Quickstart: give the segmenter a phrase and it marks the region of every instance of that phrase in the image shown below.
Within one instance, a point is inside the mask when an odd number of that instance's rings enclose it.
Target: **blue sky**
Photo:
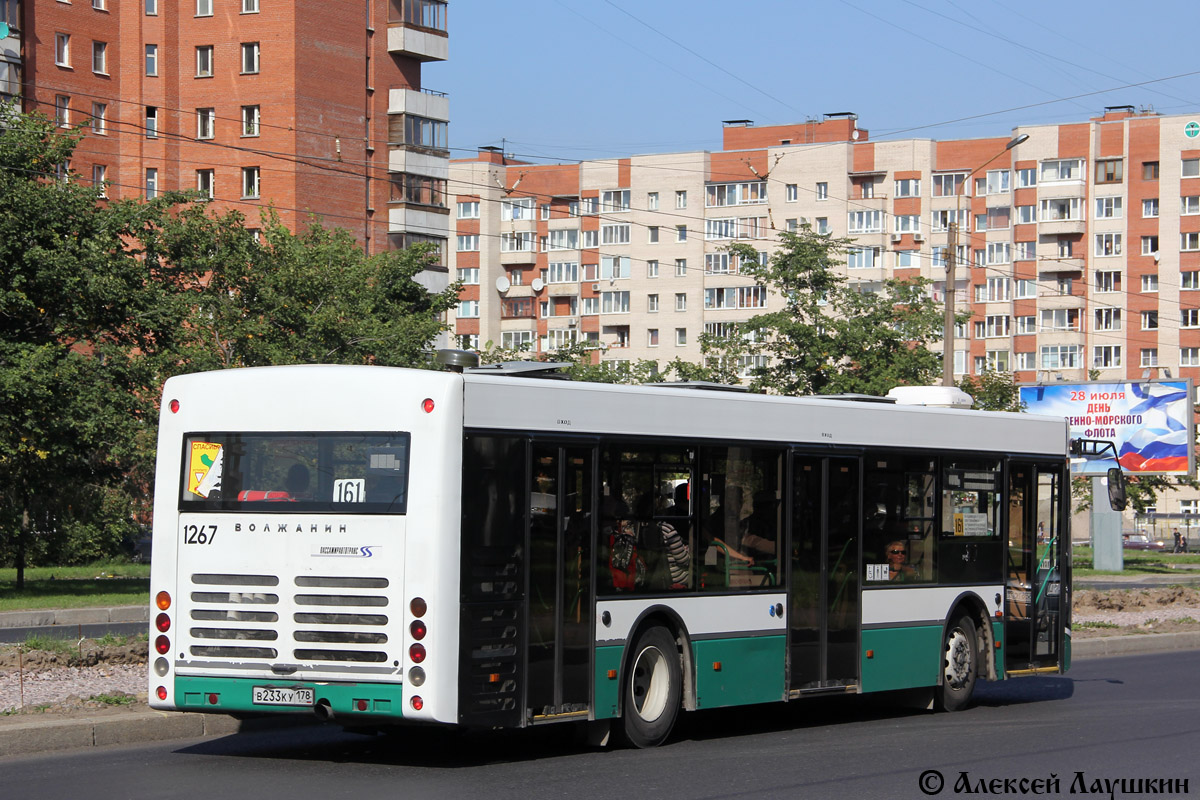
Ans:
[[[450,94],[452,158],[467,157],[481,145],[505,145],[508,153],[535,161],[568,161],[635,154],[720,148],[722,119],[752,119],[758,126],[818,119],[825,113],[853,111],[872,139],[1006,137],[1014,125],[1082,121],[1111,105],[1149,106],[1164,114],[1200,113],[1200,51],[1195,47],[1200,5],[1169,0],[1131,3],[1126,0],[1044,0],[1038,4],[1016,0],[654,0],[451,0],[449,9],[450,61],[425,65],[423,85]]]

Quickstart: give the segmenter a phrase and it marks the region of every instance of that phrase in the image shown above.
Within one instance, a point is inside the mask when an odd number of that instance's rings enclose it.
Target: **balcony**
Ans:
[[[442,0],[390,0],[388,20],[388,52],[407,56],[423,62],[447,60],[448,56],[448,41],[446,27],[446,3]]]
[[[1038,234],[1043,236],[1060,235],[1077,235],[1085,233],[1087,229],[1087,222],[1083,219],[1060,218],[1043,220],[1038,222]]]

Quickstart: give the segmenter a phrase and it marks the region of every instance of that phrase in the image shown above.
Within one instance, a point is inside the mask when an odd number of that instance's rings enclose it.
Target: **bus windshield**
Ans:
[[[310,513],[319,512],[404,514],[407,506],[409,433],[225,433],[194,433],[185,435],[179,507],[181,511],[246,511],[280,513]]]

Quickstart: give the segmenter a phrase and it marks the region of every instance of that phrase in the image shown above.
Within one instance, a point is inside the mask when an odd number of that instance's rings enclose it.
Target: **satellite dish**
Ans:
[[[509,278],[505,276],[501,276],[496,279],[496,288],[501,293],[507,292],[511,286],[511,282]]]
[[[531,282],[531,286],[534,292],[539,292],[543,289],[545,285],[544,281],[540,278],[536,278]]]

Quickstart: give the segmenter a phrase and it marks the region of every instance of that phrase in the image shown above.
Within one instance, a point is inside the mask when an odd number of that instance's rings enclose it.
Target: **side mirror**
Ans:
[[[1122,511],[1126,508],[1127,502],[1126,479],[1123,471],[1119,468],[1112,468],[1107,471],[1108,498],[1111,509],[1115,511]]]

